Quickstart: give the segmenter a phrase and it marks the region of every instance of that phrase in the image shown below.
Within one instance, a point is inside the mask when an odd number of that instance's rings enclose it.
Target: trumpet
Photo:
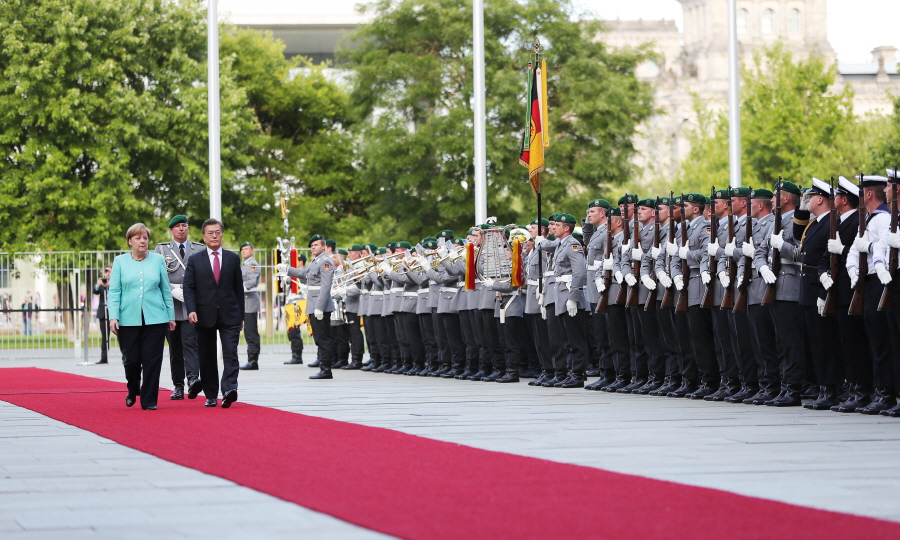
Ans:
[[[424,273],[426,270],[424,266],[421,258],[416,258],[409,264],[407,266],[406,270],[398,271],[395,269],[399,275],[404,275],[414,271],[420,273]]]

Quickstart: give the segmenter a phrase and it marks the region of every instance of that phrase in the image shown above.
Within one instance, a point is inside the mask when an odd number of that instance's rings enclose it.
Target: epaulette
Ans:
[[[205,245],[201,243],[192,241],[190,243],[194,246],[206,247],[205,246]]]
[[[794,216],[793,221],[793,222],[798,225],[804,226],[808,224],[811,220],[802,220],[795,217]]]
[[[157,247],[164,245],[166,245],[169,243],[167,242],[159,242],[161,243],[157,243]]]

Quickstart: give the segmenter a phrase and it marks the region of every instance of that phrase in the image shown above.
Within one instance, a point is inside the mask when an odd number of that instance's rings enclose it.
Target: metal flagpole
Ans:
[[[730,172],[730,184],[732,188],[741,186],[742,182],[741,167],[741,140],[740,119],[739,76],[740,78],[736,17],[737,15],[736,0],[728,0],[728,53],[729,87],[728,95],[729,99],[729,150]]]
[[[485,84],[484,31],[483,13],[484,9],[483,0],[473,0],[473,46],[474,78],[474,127],[475,213],[476,223],[485,223],[487,216],[486,177]]]
[[[219,55],[217,5],[217,0],[208,0],[208,120],[209,142],[209,178],[210,200],[210,217],[221,220],[222,216],[221,199],[220,136],[220,108],[219,85]]]

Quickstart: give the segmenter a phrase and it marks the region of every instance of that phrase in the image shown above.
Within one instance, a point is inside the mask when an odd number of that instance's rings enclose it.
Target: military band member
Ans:
[[[514,383],[519,382],[519,370],[526,358],[525,345],[528,335],[524,318],[524,301],[523,297],[527,292],[527,282],[520,287],[513,287],[510,280],[496,281],[486,277],[485,282],[485,289],[497,294],[495,305],[495,317],[504,336],[505,362],[505,371],[502,376],[491,379],[499,383]],[[513,232],[525,237],[528,233],[521,229]]]
[[[199,377],[199,362],[195,327],[187,322],[188,314],[184,305],[183,282],[187,261],[190,256],[205,249],[202,244],[188,240],[189,226],[187,217],[183,215],[176,215],[169,220],[168,227],[172,236],[172,241],[158,244],[154,251],[165,258],[174,306],[176,326],[175,331],[167,331],[166,336],[169,346],[170,365],[174,389],[169,399],[178,400],[184,399],[184,386],[186,378],[189,390],[189,397],[195,397],[202,389]]]
[[[311,237],[308,245],[313,257],[309,264],[301,268],[291,268],[284,264],[280,265],[279,272],[286,271],[289,276],[298,278],[307,285],[308,294],[306,310],[318,350],[320,371],[309,378],[312,379],[332,379],[332,365],[336,356],[336,345],[330,322],[331,314],[335,308],[330,294],[334,271],[334,261],[326,253],[325,239],[320,234],[316,234]]]
[[[254,246],[249,242],[243,242],[240,247],[240,254],[243,261],[241,269],[243,282],[245,310],[244,325],[244,336],[247,343],[247,351],[248,359],[247,363],[239,368],[243,370],[258,370],[258,362],[260,351],[260,338],[258,330],[258,314],[261,308],[259,294],[257,290],[260,281],[261,269],[259,264],[254,258]]]
[[[362,293],[366,289],[354,281],[345,285],[340,292],[341,297],[344,304],[346,324],[342,327],[346,332],[346,338],[349,344],[349,362],[340,368],[346,370],[356,370],[362,368],[365,349],[365,340],[360,327],[360,317],[365,314],[365,304],[368,292]],[[352,265],[354,261],[359,261],[366,252],[366,247],[358,243],[349,247],[347,258],[350,262],[350,272],[354,269]]]

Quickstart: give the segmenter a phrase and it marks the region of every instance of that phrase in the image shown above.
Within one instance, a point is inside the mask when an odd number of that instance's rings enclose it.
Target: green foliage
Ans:
[[[473,223],[474,188],[472,106],[473,80],[471,3],[461,0],[380,0],[373,5],[375,20],[350,36],[357,48],[342,51],[348,67],[355,70],[351,103],[362,121],[357,127],[361,142],[359,191],[370,195],[371,238],[378,241],[426,236],[442,228],[464,229]],[[605,187],[620,184],[633,174],[630,158],[636,153],[631,142],[636,125],[653,113],[651,89],[634,78],[635,67],[649,55],[644,51],[612,52],[598,39],[600,23],[574,20],[569,0],[488,0],[485,9],[488,213],[503,223],[531,221],[535,213],[534,198],[518,158],[525,117],[525,66],[530,56],[524,48],[538,34],[548,62],[551,147],[546,152],[547,171],[544,175],[544,214],[564,210],[580,216],[588,200],[602,194]]]
[[[753,62],[742,69],[741,106],[742,153],[742,184],[748,186],[771,186],[779,176],[802,185],[809,185],[813,176],[825,179],[841,175],[850,176],[871,166],[875,143],[886,121],[877,117],[858,118],[853,115],[851,101],[853,94],[849,86],[836,96],[828,90],[835,80],[836,72],[816,56],[795,63],[788,48],[781,43],[754,53]],[[692,149],[681,165],[676,183],[676,191],[707,193],[712,185],[727,187],[729,180],[728,141],[728,123],[725,113],[715,113],[703,109],[698,100],[694,106],[698,112],[698,126],[691,138]]]

